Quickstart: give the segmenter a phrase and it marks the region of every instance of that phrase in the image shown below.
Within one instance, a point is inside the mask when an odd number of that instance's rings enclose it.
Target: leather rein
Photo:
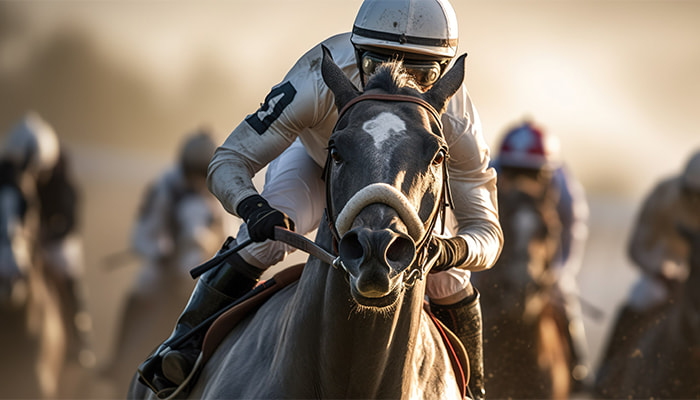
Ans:
[[[406,285],[410,286],[418,279],[422,280],[427,272],[427,268],[433,260],[428,258],[428,245],[438,218],[441,215],[443,232],[445,227],[446,207],[453,205],[450,191],[448,169],[446,164],[447,156],[443,166],[443,186],[436,207],[431,213],[431,218],[429,226],[416,248],[416,252],[418,256],[409,269],[413,269],[405,278]],[[333,131],[337,130],[338,123],[351,107],[362,101],[373,100],[391,102],[406,102],[418,104],[430,113],[438,126],[438,132],[431,132],[444,140],[443,127],[439,112],[433,106],[423,99],[413,96],[397,94],[362,94],[352,99],[339,111],[337,121]],[[328,152],[323,174],[326,191],[326,207],[325,212],[333,238],[334,254],[338,253],[337,248],[341,238],[338,232],[333,211],[330,183],[331,156]],[[336,268],[340,267],[345,268],[338,256],[332,264]]]

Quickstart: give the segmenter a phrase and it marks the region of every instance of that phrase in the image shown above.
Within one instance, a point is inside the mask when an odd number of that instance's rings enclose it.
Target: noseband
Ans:
[[[422,233],[422,237],[416,238],[411,235],[418,244],[416,251],[417,257],[413,263],[414,267],[405,278],[406,286],[412,286],[417,279],[423,280],[427,267],[432,260],[428,259],[428,245],[438,217],[442,217],[442,227],[444,231],[445,222],[446,206],[452,204],[446,161],[443,165],[443,184],[437,205],[431,213],[429,228]],[[366,100],[374,100],[390,102],[404,102],[415,103],[427,110],[438,126],[438,133],[432,133],[444,140],[443,127],[439,114],[435,108],[426,101],[420,98],[407,95],[393,94],[363,94],[352,99],[339,111],[337,121],[333,131],[337,130],[338,123],[344,115],[353,105]],[[337,247],[342,237],[338,229],[337,220],[333,213],[330,182],[331,159],[329,151],[324,168],[324,178],[326,190],[326,208],[325,212],[329,223],[330,230],[333,236],[333,245],[337,255]],[[395,201],[373,201],[382,202],[394,208]],[[345,269],[341,261],[333,264],[334,267],[341,266]],[[404,219],[402,210],[396,209],[400,216]],[[356,199],[357,192],[348,203]],[[405,197],[400,192],[395,196]],[[367,187],[358,192],[364,192]],[[342,229],[344,235],[346,228]]]

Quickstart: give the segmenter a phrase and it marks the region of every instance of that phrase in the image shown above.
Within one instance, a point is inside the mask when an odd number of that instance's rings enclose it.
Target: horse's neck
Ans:
[[[295,338],[295,344],[287,349],[290,356],[298,357],[300,353],[314,365],[323,365],[323,371],[310,372],[324,375],[323,382],[332,381],[342,394],[365,397],[372,397],[392,386],[399,391],[407,365],[414,365],[414,358],[423,356],[416,349],[420,334],[426,334],[420,329],[423,297],[422,281],[412,290],[399,300],[396,307],[384,313],[380,313],[358,309],[351,297],[344,273],[314,259],[307,263],[290,307],[291,312],[285,326],[285,336]],[[363,386],[352,383],[363,382]]]

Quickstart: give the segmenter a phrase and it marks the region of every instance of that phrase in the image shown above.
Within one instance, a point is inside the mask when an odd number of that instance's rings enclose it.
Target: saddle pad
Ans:
[[[206,333],[202,348],[202,359],[200,365],[204,365],[209,359],[226,335],[245,317],[261,305],[276,292],[299,279],[305,265],[299,264],[280,271],[268,280],[260,284],[255,288],[258,292],[248,299],[234,306],[214,321]],[[469,373],[469,366],[467,353],[458,337],[437,319],[429,310],[429,305],[426,301],[423,308],[438,329],[448,352],[457,380],[460,385],[460,392],[465,399]]]
[[[280,271],[271,278],[259,284],[255,289],[259,292],[246,300],[236,305],[221,315],[212,323],[205,336],[202,349],[202,359],[201,366],[206,363],[220,343],[233,328],[244,318],[250,313],[261,305],[276,292],[299,279],[305,265],[299,264]]]
[[[429,303],[426,301],[424,304],[424,310],[436,326],[441,335],[449,356],[457,381],[460,386],[460,390],[463,399],[467,399],[467,386],[470,374],[468,354],[460,339],[430,311]]]

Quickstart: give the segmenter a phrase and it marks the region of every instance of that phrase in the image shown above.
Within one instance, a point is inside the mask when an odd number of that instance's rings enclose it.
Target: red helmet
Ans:
[[[531,122],[526,122],[513,128],[506,133],[499,149],[498,161],[501,166],[522,168],[539,169],[545,168],[549,169],[553,169],[559,166],[560,161],[559,144],[558,138],[554,136],[545,134],[543,130]]]

